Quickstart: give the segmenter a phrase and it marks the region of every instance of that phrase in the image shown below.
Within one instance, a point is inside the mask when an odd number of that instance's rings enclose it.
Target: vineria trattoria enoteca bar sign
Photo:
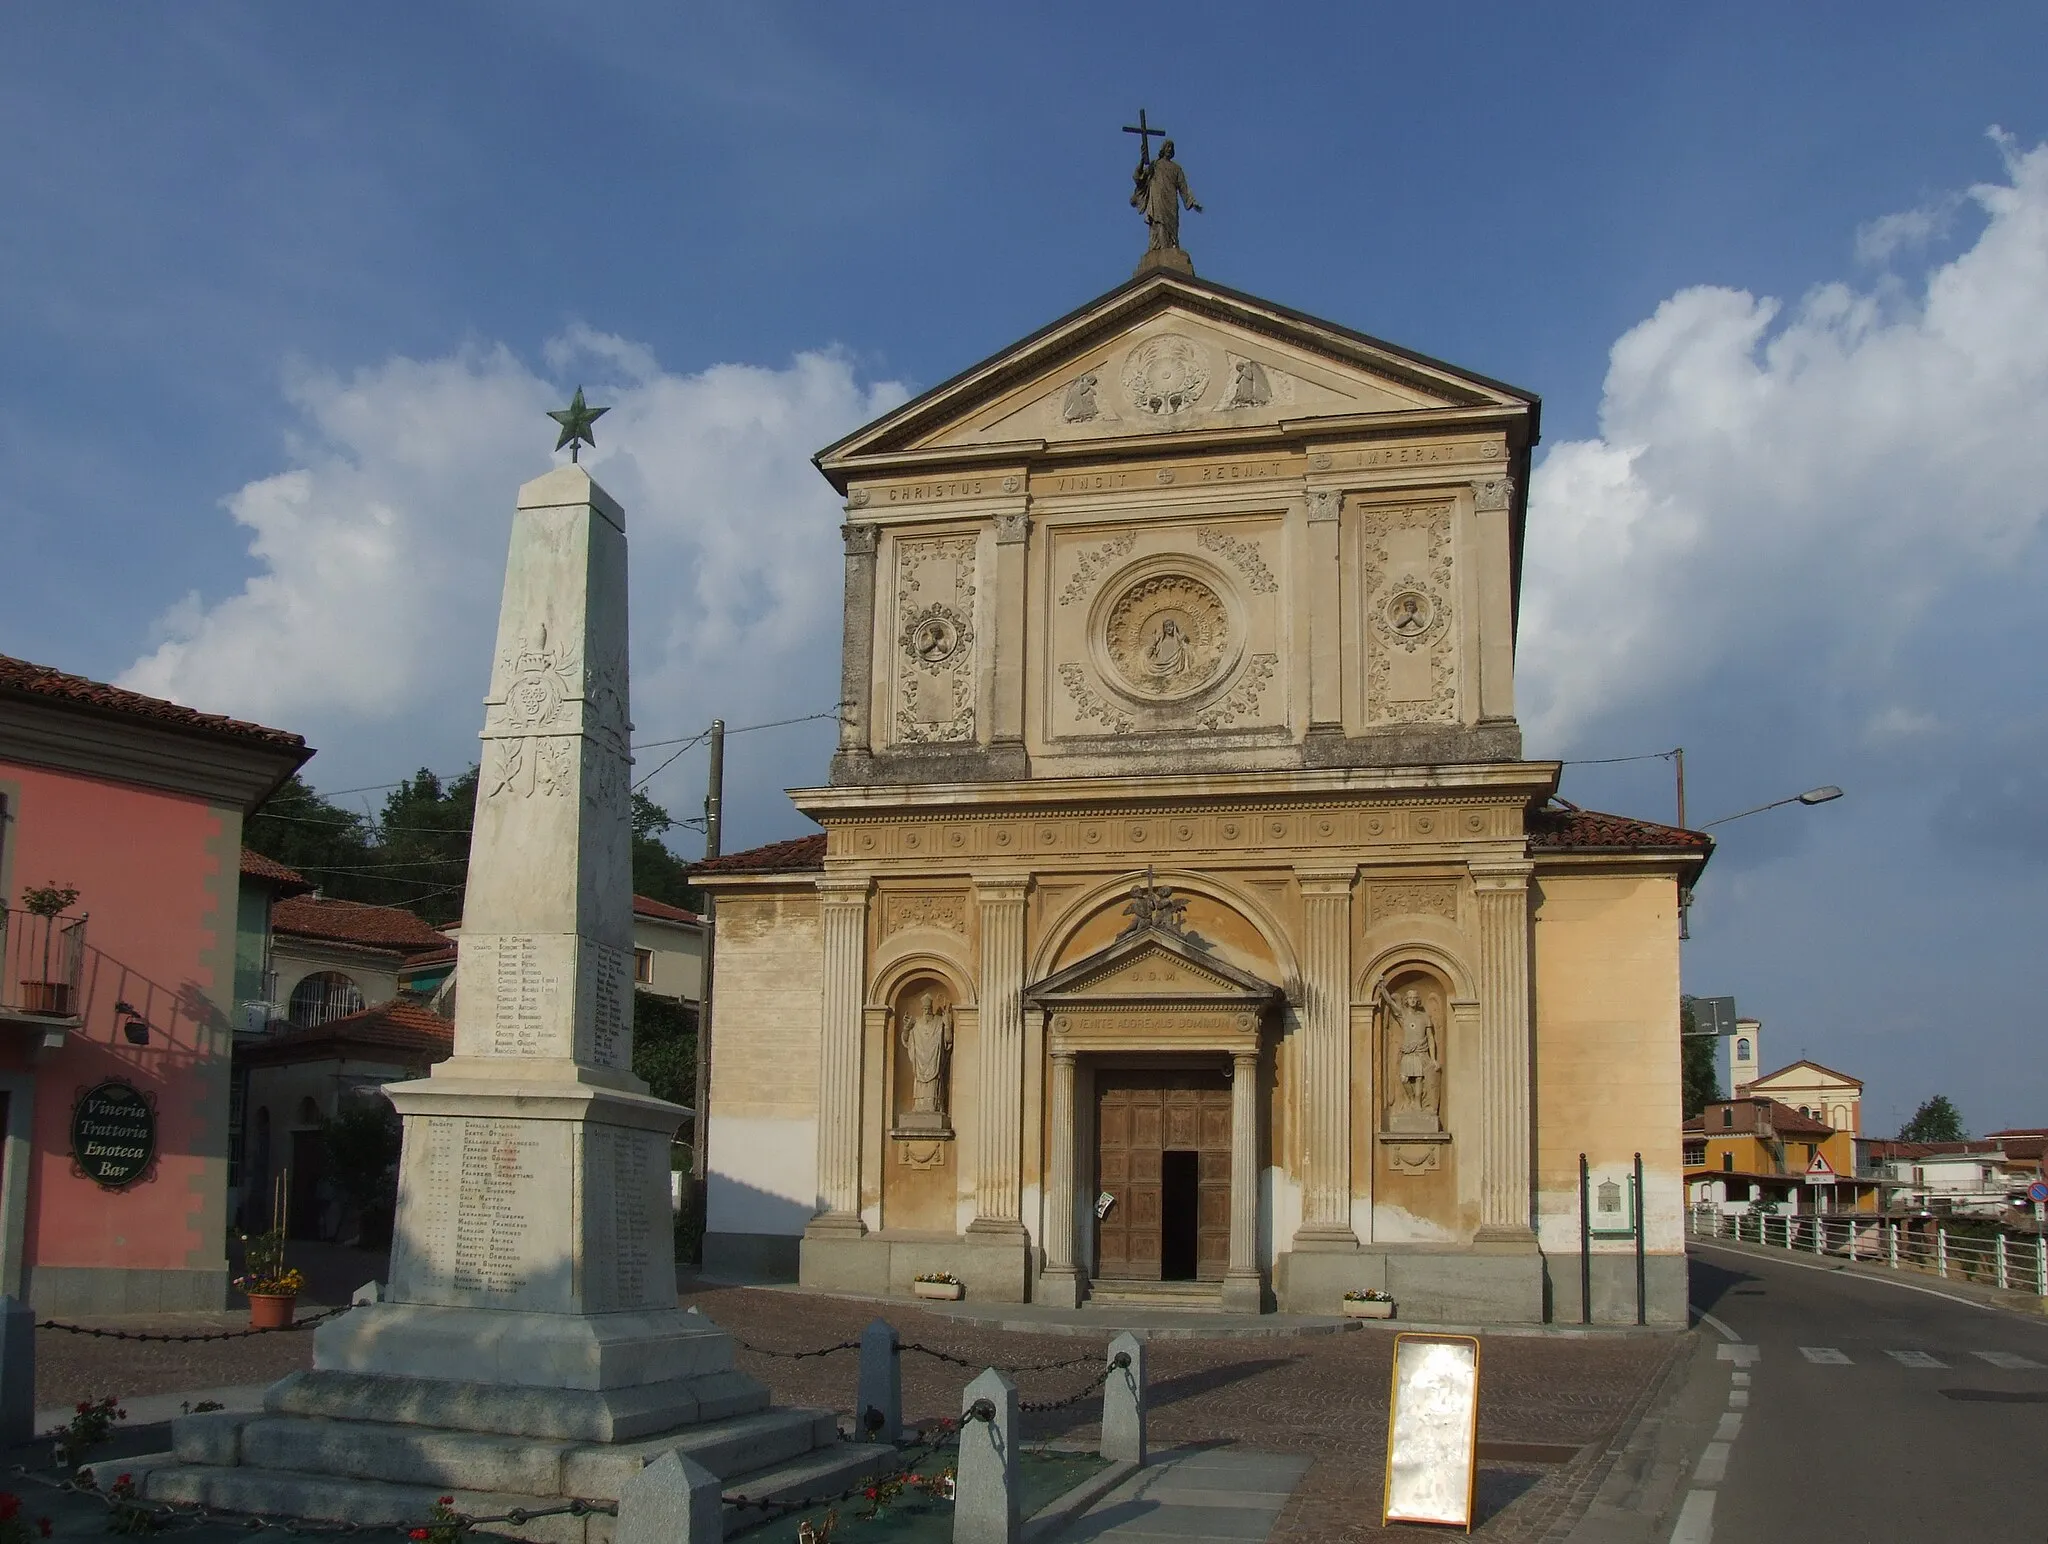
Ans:
[[[157,1114],[153,1097],[120,1080],[108,1079],[80,1092],[75,1104],[71,1124],[72,1157],[79,1172],[104,1189],[122,1190],[148,1177],[154,1165],[157,1151]]]

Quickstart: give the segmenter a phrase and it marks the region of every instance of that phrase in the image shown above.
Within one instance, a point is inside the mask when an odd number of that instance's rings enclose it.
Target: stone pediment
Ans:
[[[1186,936],[1161,928],[1147,928],[1126,937],[1029,987],[1024,994],[1026,1001],[1043,1006],[1082,1006],[1096,1001],[1164,1000],[1255,1008],[1280,999],[1280,988],[1213,956]]]
[[[1018,448],[1199,433],[1233,435],[1305,420],[1351,420],[1492,408],[1527,411],[1535,397],[1373,338],[1191,277],[1155,271],[1133,281],[912,401],[818,454],[817,464],[840,485],[862,467],[952,450]]]

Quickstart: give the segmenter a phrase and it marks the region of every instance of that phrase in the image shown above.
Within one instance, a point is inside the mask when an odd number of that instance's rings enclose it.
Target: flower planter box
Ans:
[[[1377,1319],[1391,1319],[1394,1315],[1395,1303],[1388,1301],[1344,1300],[1341,1305],[1344,1316],[1354,1318]]]
[[[921,1298],[939,1300],[960,1300],[964,1294],[964,1284],[957,1282],[914,1281],[912,1285],[914,1294]]]
[[[251,1329],[279,1329],[288,1327],[294,1322],[296,1294],[248,1293]]]
[[[62,1017],[70,1017],[72,988],[68,982],[26,981],[20,982],[23,1011],[34,1014]]]

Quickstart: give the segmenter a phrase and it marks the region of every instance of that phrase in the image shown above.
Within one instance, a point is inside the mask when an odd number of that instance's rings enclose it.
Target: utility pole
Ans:
[[[706,1219],[708,1167],[708,1115],[716,926],[715,901],[707,894],[704,905],[704,950],[696,1044],[694,1103],[692,1119],[692,1185],[699,1239],[698,1264],[702,1264],[701,1241]],[[722,789],[725,728],[723,719],[714,719],[710,727],[707,790],[705,801],[705,859],[717,858],[721,852]]]

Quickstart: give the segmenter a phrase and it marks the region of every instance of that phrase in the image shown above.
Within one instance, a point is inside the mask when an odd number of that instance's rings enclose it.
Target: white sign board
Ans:
[[[1475,1337],[1402,1334],[1395,1337],[1382,1524],[1404,1520],[1472,1528],[1476,1482],[1476,1451],[1479,1342]]]

